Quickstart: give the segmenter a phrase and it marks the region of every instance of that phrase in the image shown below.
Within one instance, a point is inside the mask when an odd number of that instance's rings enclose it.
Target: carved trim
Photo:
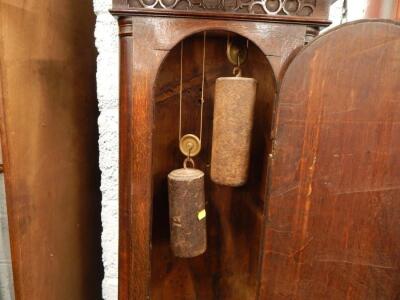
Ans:
[[[120,37],[132,35],[132,22],[131,18],[120,18],[119,21],[119,35]]]
[[[319,32],[319,28],[317,27],[307,26],[305,40],[305,45],[306,45],[312,41],[317,35],[318,37]]]
[[[316,8],[317,0],[130,0],[130,8],[158,9],[196,11],[237,12],[235,13],[274,15],[299,16],[312,16]]]

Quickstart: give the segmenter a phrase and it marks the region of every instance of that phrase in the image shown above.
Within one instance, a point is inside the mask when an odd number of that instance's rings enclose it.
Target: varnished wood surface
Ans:
[[[247,37],[259,47],[262,54],[260,59],[249,62],[249,70],[254,70],[254,76],[265,80],[264,88],[269,102],[273,97],[270,92],[272,73],[263,71],[257,67],[266,55],[276,76],[280,73],[281,67],[293,49],[303,45],[307,26],[302,25],[272,24],[252,22],[171,18],[155,18],[133,17],[129,26],[129,18],[122,19],[121,62],[121,95],[120,193],[120,243],[119,262],[120,268],[119,299],[145,299],[159,291],[167,299],[182,289],[189,288],[189,294],[181,294],[192,296],[190,285],[197,281],[185,275],[191,264],[172,264],[175,275],[169,276],[172,280],[166,281],[151,269],[164,273],[169,265],[162,262],[169,260],[168,236],[163,235],[164,229],[168,232],[168,227],[161,227],[155,222],[166,222],[161,219],[153,219],[153,196],[166,200],[166,189],[159,191],[153,177],[154,173],[164,179],[172,167],[165,166],[180,161],[155,151],[154,140],[158,140],[154,135],[154,128],[158,125],[165,132],[172,134],[173,130],[165,130],[154,117],[155,106],[154,89],[159,68],[169,52],[182,39],[194,33],[206,30],[229,30]],[[243,252],[247,252],[249,248],[245,241],[253,237],[244,229],[237,236],[230,229],[234,221],[228,217],[221,218],[222,223],[218,223],[218,214],[226,216],[235,215],[240,216],[235,222],[242,224],[239,228],[255,228],[260,219],[252,218],[260,210],[252,206],[263,205],[262,200],[265,194],[265,185],[261,183],[261,176],[265,176],[266,169],[259,164],[266,156],[267,150],[257,152],[253,163],[257,171],[248,191],[261,196],[252,198],[258,205],[250,203],[246,213],[239,213],[242,201],[238,198],[232,197],[230,189],[216,188],[214,193],[232,201],[215,201],[214,215],[208,219],[217,223],[209,226],[215,245],[210,247],[217,252],[210,252],[210,264],[217,267],[216,276],[203,276],[205,288],[196,290],[216,298],[229,299],[229,295],[237,296],[229,288],[236,285],[230,283],[251,270],[250,283],[250,291],[254,292],[257,278],[255,269],[249,269],[234,276],[236,270],[254,264],[254,259],[249,265],[247,260],[234,260]],[[271,111],[272,106],[263,104],[261,109],[256,111],[257,128],[267,128],[269,118],[263,117]],[[195,265],[204,275],[215,270],[200,261]],[[270,135],[266,133],[255,140],[257,147],[268,147],[264,139]],[[167,162],[158,174],[155,170],[155,159]],[[154,208],[155,214],[159,212],[167,218],[165,205],[164,209]],[[161,233],[161,243],[152,242],[152,231],[154,241],[157,233]],[[165,291],[154,287],[154,281],[164,284]],[[235,250],[234,243],[235,238],[240,240],[241,250]],[[231,276],[218,275],[218,265],[224,266],[222,271]],[[169,137],[165,136],[158,141],[170,142]],[[164,256],[153,256],[159,249]],[[176,117],[167,121],[176,123]],[[226,232],[222,239],[219,232]],[[257,245],[251,250],[256,253]],[[218,253],[227,253],[221,257]],[[246,281],[240,279],[237,284]],[[261,236],[256,231],[254,236]]]
[[[257,111],[252,141],[259,140],[259,143],[253,143],[248,183],[240,188],[223,187],[210,182],[210,173],[214,93],[216,77],[231,76],[233,67],[226,58],[226,37],[211,37],[210,33],[207,40],[206,67],[205,116],[203,139],[203,151],[195,159],[197,167],[206,172],[206,187],[208,248],[204,255],[191,259],[180,259],[173,257],[170,248],[170,239],[168,235],[168,221],[166,177],[169,171],[181,166],[184,158],[178,150],[179,72],[180,47],[175,47],[162,65],[156,81],[155,98],[155,125],[153,140],[154,207],[153,214],[152,264],[151,295],[153,299],[254,299],[257,290],[263,209],[263,199],[260,193],[265,182],[262,169],[265,158],[261,155],[267,146],[264,137],[270,132],[271,108],[275,93],[274,76],[271,68],[261,51],[251,45],[249,51],[249,61],[243,67],[243,75],[254,77],[260,82],[256,103]],[[200,112],[202,35],[184,40],[184,49],[183,133],[198,133]]]
[[[370,0],[366,2],[364,14],[364,18],[381,18],[396,19],[397,17],[397,9],[399,1],[397,0]]]
[[[16,296],[16,300],[76,300],[101,299],[101,288],[102,272],[100,238],[101,231],[98,156],[97,106],[95,80],[96,52],[94,48],[93,28],[95,20],[90,2],[77,0],[37,1],[2,0],[0,6],[1,120],[1,137],[4,154],[6,189]]]
[[[276,130],[270,170],[271,183],[267,211],[261,292],[259,299],[398,299],[400,292],[400,116],[400,26],[390,22],[376,21],[348,24],[321,36],[295,58],[285,74],[280,92],[275,126]]]
[[[400,0],[367,0],[363,3],[361,5],[349,6],[347,10],[347,15],[350,16],[351,20],[362,19],[374,19],[378,18],[387,19],[400,19]]]
[[[394,11],[393,18],[397,20],[400,20],[400,0],[395,0],[394,9]]]
[[[126,285],[119,284],[118,290],[119,292],[119,299],[129,299],[129,274],[131,274],[133,245],[131,243],[131,230],[126,230],[131,227],[131,210],[130,206],[131,178],[131,145],[130,140],[132,128],[131,129],[132,111],[132,86],[130,81],[132,78],[133,59],[132,54],[132,48],[131,23],[122,19],[119,20],[120,28],[120,90],[119,94],[120,98],[119,127],[119,161],[124,163],[119,163],[119,249],[118,271],[119,283],[124,282]]]

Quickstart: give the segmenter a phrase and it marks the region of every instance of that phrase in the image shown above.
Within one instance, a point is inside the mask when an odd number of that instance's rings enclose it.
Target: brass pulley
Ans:
[[[247,61],[248,53],[248,40],[246,40],[242,38],[232,38],[228,33],[227,45],[226,52],[228,60],[234,65],[238,65],[238,66],[242,65]]]
[[[187,157],[192,157],[196,156],[200,153],[201,149],[201,143],[200,138],[193,134],[187,134],[180,138],[180,141],[179,146],[181,153]]]

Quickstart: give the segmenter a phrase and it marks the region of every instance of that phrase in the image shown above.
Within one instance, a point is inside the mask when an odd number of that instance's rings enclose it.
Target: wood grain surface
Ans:
[[[120,18],[121,46],[120,177],[120,208],[119,299],[197,299],[214,299],[241,299],[254,297],[257,288],[263,207],[265,194],[266,155],[270,150],[269,134],[272,120],[272,105],[276,95],[275,77],[280,73],[282,66],[293,50],[303,45],[307,26],[298,24],[294,25],[237,21],[189,19],[184,18],[136,17]],[[263,83],[256,100],[255,135],[260,138],[253,139],[251,167],[253,174],[246,188],[237,192],[217,186],[209,189],[206,199],[208,207],[207,231],[208,237],[208,250],[205,256],[191,260],[176,260],[171,255],[169,244],[167,188],[166,182],[167,174],[173,169],[181,167],[182,158],[177,147],[177,101],[179,76],[178,51],[174,47],[183,39],[202,30],[231,31],[249,38],[254,44],[251,48],[253,59],[249,60],[243,73]],[[192,49],[185,61],[185,99],[190,105],[186,109],[196,107],[201,83],[201,51],[195,51],[193,41],[188,43]],[[212,99],[213,81],[222,74],[230,75],[233,67],[225,61],[226,38],[210,42],[207,82],[207,98]],[[204,151],[196,163],[202,170],[206,170],[209,161],[210,140],[205,141]],[[187,131],[198,125],[198,116],[192,112],[185,125]],[[205,112],[207,124],[211,124],[212,101]],[[211,127],[206,125],[207,136],[211,137]],[[239,287],[243,294],[235,293]]]
[[[263,170],[267,141],[264,137],[269,135],[272,112],[272,104],[275,93],[275,84],[272,69],[260,50],[250,43],[248,62],[243,65],[243,75],[253,77],[264,84],[258,88],[255,106],[258,112],[255,116],[250,159],[249,178],[247,184],[239,188],[226,187],[212,183],[210,177],[213,109],[216,78],[232,74],[233,67],[226,57],[226,33],[215,36],[209,31],[207,41],[205,99],[204,114],[203,149],[199,156],[195,158],[196,166],[205,172],[208,246],[205,254],[197,258],[185,259],[176,258],[171,254],[168,227],[167,174],[172,170],[181,166],[185,157],[180,154],[178,145],[179,85],[179,70],[180,46],[174,47],[162,65],[156,81],[155,94],[155,119],[153,135],[153,178],[154,182],[151,293],[152,299],[255,299],[259,277],[260,251],[264,205],[262,193],[265,182],[265,174]],[[192,132],[196,133],[199,129],[202,61],[202,34],[184,40],[183,134]]]
[[[299,53],[287,70],[280,90],[274,136],[275,136],[270,169],[270,184],[265,232],[262,282],[259,299],[398,299],[400,292],[400,86],[400,26],[388,21],[372,21],[348,24],[324,34]]]
[[[398,10],[399,0],[370,0],[366,1],[363,13],[363,18],[379,18],[396,19],[398,18],[397,14]]]
[[[1,132],[4,157],[7,200],[16,300],[76,300],[101,299],[101,281],[103,276],[100,241],[101,228],[100,219],[100,205],[101,197],[99,189],[97,110],[95,79],[96,54],[93,33],[95,19],[91,4],[87,1],[73,0],[41,1],[3,0],[0,4],[0,28]]]

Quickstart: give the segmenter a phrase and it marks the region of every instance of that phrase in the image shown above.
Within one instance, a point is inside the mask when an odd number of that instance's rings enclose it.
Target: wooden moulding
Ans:
[[[216,20],[239,21],[261,22],[266,23],[298,24],[320,27],[326,27],[333,23],[326,18],[308,17],[289,16],[271,15],[247,14],[231,13],[221,13],[209,11],[200,12],[196,11],[185,11],[167,10],[131,9],[125,9],[115,8],[110,11],[115,17],[145,16],[150,18],[153,17],[173,17],[178,18],[201,19]]]
[[[174,16],[194,18],[203,17],[214,19],[236,19],[257,21],[282,22],[290,22],[323,23],[322,26],[329,24],[329,16],[330,0],[298,0],[294,1],[282,0],[254,0],[246,1],[240,0],[236,1],[208,0],[199,0],[195,1],[187,0],[175,0],[177,1],[161,0],[146,1],[138,0],[113,0],[113,6],[112,13],[117,16],[126,15],[140,15],[144,14],[150,16]]]

